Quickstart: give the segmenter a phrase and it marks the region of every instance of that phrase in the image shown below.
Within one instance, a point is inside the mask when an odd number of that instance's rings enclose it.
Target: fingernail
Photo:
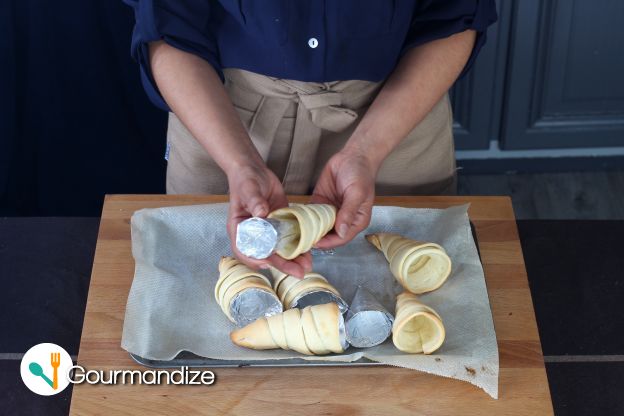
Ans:
[[[346,234],[348,230],[348,226],[345,224],[341,224],[338,229],[337,232],[338,236],[342,239]]]
[[[263,213],[263,209],[262,207],[258,205],[252,210],[252,214],[254,217],[258,217],[262,215]]]

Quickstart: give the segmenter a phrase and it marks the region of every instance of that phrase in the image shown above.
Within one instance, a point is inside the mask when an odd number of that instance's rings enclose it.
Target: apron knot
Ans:
[[[348,127],[358,118],[357,112],[342,106],[342,94],[332,91],[324,91],[316,93],[306,94],[297,93],[301,105],[307,109],[310,114],[311,122],[319,128],[335,132],[339,132],[344,130]]]

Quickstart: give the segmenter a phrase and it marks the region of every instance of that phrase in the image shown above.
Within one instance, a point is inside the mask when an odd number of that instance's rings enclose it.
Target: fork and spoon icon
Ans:
[[[53,375],[52,380],[45,375],[41,366],[41,365],[36,362],[30,362],[29,367],[30,372],[34,375],[42,378],[54,390],[58,389],[58,368],[60,365],[60,352],[51,353],[51,365],[53,368]]]

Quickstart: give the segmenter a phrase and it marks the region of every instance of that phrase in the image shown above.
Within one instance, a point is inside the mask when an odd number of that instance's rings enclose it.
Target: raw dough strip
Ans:
[[[396,315],[392,330],[393,335],[392,338],[394,345],[400,350],[409,353],[420,353],[429,354],[437,350],[443,344],[445,337],[445,329],[441,319],[436,311],[420,302],[416,296],[408,292],[404,292],[397,297],[396,310]]]
[[[280,348],[288,350],[293,350],[308,355],[322,355],[330,353],[343,353],[344,349],[341,342],[339,327],[342,316],[336,303],[329,303],[328,304],[308,306],[302,310],[298,309],[290,309],[280,314],[261,318],[246,326],[231,332],[230,337],[233,343],[243,347],[259,350]]]
[[[230,304],[233,298],[240,292],[249,288],[257,288],[275,294],[267,277],[255,271],[232,257],[222,257],[219,263],[219,268],[220,276],[215,286],[214,294],[217,302],[228,319],[235,322],[230,313]]]
[[[366,239],[378,249],[383,252],[390,265],[391,272],[404,288],[415,294],[420,294],[438,289],[447,279],[451,272],[451,260],[443,248],[435,243],[429,243],[408,239],[397,234],[385,233],[366,235]]]
[[[282,240],[276,251],[278,255],[285,259],[293,259],[304,253],[310,251],[314,245],[334,227],[336,216],[336,209],[334,206],[325,204],[291,204],[291,206],[279,209],[269,214],[267,218],[271,218],[291,223],[293,229],[298,231],[293,234],[288,236],[282,236]]]

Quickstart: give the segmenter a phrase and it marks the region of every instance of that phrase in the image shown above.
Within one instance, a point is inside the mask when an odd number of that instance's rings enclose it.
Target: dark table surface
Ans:
[[[554,408],[557,415],[624,415],[624,241],[624,221],[566,221],[530,220],[518,222],[519,230],[544,353]],[[0,296],[0,414],[15,415],[63,415],[68,413],[72,386],[56,396],[44,397],[35,395],[22,384],[19,374],[20,359],[24,352],[37,343],[52,342],[62,346],[75,358],[78,352],[82,324],[99,222],[98,218],[0,218],[0,276],[3,289]]]

